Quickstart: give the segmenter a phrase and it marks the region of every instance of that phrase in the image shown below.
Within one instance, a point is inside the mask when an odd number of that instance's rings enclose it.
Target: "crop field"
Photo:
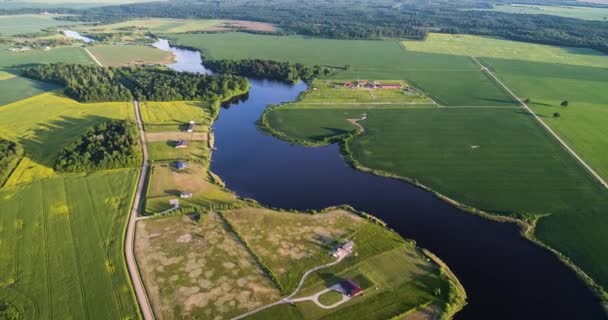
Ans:
[[[60,88],[57,85],[48,83],[41,82],[22,77],[16,76],[8,79],[0,80],[0,107],[7,104],[30,97],[49,91]]]
[[[584,48],[572,48],[535,44],[482,36],[441,34],[431,33],[425,41],[418,41],[410,40],[401,42],[408,52],[429,53],[436,54],[441,53],[459,56],[470,56],[496,58],[564,64],[608,68],[608,56],[598,51]]]
[[[1,236],[0,251],[0,300],[16,307],[22,314],[22,319],[66,319],[70,318],[115,319],[138,318],[138,311],[124,264],[122,242],[126,219],[131,203],[137,172],[133,170],[124,170],[83,176],[63,176],[40,180],[17,188],[1,189],[0,194],[0,232]]]
[[[78,47],[63,47],[59,48],[53,48],[49,51],[37,50],[33,50],[18,52],[14,52],[7,50],[0,50],[0,68],[7,68],[21,65],[39,63],[56,63],[60,62],[78,64],[91,64],[92,62],[84,50]]]
[[[49,92],[0,107],[0,136],[16,141],[22,145],[26,155],[24,159],[16,169],[7,182],[7,186],[30,182],[35,179],[54,175],[53,166],[56,158],[65,145],[69,144],[79,137],[90,127],[98,123],[113,119],[134,119],[132,103],[101,103],[83,104],[54,92]]]
[[[537,235],[543,241],[566,254],[604,286],[608,286],[608,245],[599,226],[608,222],[607,216],[599,213],[608,211],[608,193],[528,115],[518,108],[500,109],[481,108],[407,109],[367,109],[368,120],[358,122],[365,127],[365,133],[351,142],[349,146],[355,160],[365,166],[413,179],[463,203],[495,213],[525,218],[538,214],[551,214],[550,218],[541,218]],[[270,111],[267,116],[268,122],[273,128],[302,139],[315,141],[330,134],[327,129],[345,122],[345,109],[326,110],[287,108],[282,111],[280,107]],[[312,121],[319,125],[315,131]],[[351,112],[360,113],[358,108]],[[407,140],[402,137],[416,137]]]
[[[598,8],[578,6],[550,6],[536,5],[514,4],[508,5],[497,5],[490,11],[495,11],[508,13],[525,14],[541,14],[588,20],[604,21],[608,20],[608,8]]]
[[[280,212],[263,209],[246,208],[225,212],[223,215],[239,235],[271,271],[285,292],[292,292],[303,273],[308,269],[333,260],[329,255],[334,244],[339,240],[352,239],[355,243],[356,256],[349,257],[338,265],[313,274],[307,281],[298,297],[304,297],[320,291],[346,278],[356,280],[366,291],[364,295],[356,298],[339,307],[329,310],[324,310],[309,302],[296,303],[297,312],[284,307],[277,307],[263,314],[270,318],[275,318],[284,312],[302,315],[307,319],[318,319],[324,317],[331,319],[343,319],[345,313],[369,319],[389,319],[428,302],[442,306],[445,296],[432,296],[432,288],[441,288],[444,293],[448,292],[446,280],[439,276],[439,269],[423,257],[411,243],[405,242],[395,234],[377,225],[343,210],[335,210],[314,215]]]
[[[484,59],[487,65],[491,66],[499,77],[522,99],[529,98],[533,102],[529,105],[549,125],[596,170],[599,174],[608,179],[608,148],[608,136],[605,129],[608,122],[608,91],[604,89],[608,77],[605,69],[544,63],[534,63],[522,61],[495,59]],[[559,106],[564,99],[569,102],[568,107]],[[559,118],[552,117],[555,112],[561,114]]]
[[[219,186],[211,181],[205,165],[193,162],[188,162],[188,168],[178,171],[175,168],[175,163],[170,162],[168,163],[158,163],[153,166],[147,194],[146,205],[146,213],[149,214],[159,213],[172,207],[169,203],[169,199],[175,199],[179,198],[181,192],[192,192],[192,198],[184,199],[180,199],[180,205],[192,205],[199,207],[207,208],[215,204],[228,204],[236,201],[236,197],[232,194],[227,192]]]
[[[146,131],[151,132],[183,131],[187,128],[189,121],[196,121],[195,132],[206,132],[214,117],[215,109],[201,102],[185,102],[150,102],[140,103],[140,108]]]
[[[23,15],[14,15],[0,16],[0,36],[10,36],[37,32],[50,27],[58,27],[58,26],[74,24],[75,22],[57,20],[53,19],[63,15],[49,14],[25,14]]]
[[[280,293],[258,265],[253,257],[234,234],[230,230],[219,215],[211,211],[201,216],[198,222],[186,216],[144,220],[138,224],[136,244],[136,252],[155,312],[162,318],[227,319],[279,299]]]
[[[138,45],[113,45],[97,44],[89,48],[89,51],[105,66],[122,66],[146,64],[169,64],[173,62],[173,57],[171,53],[150,46]]]
[[[332,79],[384,79],[405,80],[441,104],[450,105],[514,105],[513,100],[491,81],[469,57],[442,54],[409,52],[403,49],[398,41],[335,40],[308,38],[296,36],[285,37],[236,33],[224,33],[220,34],[187,34],[170,36],[177,44],[191,46],[201,49],[205,57],[211,59],[234,59],[255,58],[297,62],[309,65],[327,65],[342,68],[348,65],[348,70],[338,70]]]
[[[308,90],[300,98],[308,103],[322,102],[337,103],[345,102],[349,103],[358,102],[371,102],[375,103],[388,102],[394,103],[397,102],[410,103],[431,104],[432,102],[414,89],[409,86],[405,81],[399,80],[372,80],[377,81],[383,84],[399,84],[403,87],[400,89],[387,89],[353,88],[345,87],[343,83],[350,82],[356,82],[356,80],[314,80],[311,85],[312,90]]]
[[[98,26],[78,26],[77,30],[92,32],[101,32],[105,33],[131,31],[148,31],[159,34],[170,34],[203,31],[218,31],[227,30],[233,28],[242,28],[250,30],[263,31],[276,31],[276,28],[271,24],[258,22],[231,20],[221,20],[181,19],[159,18],[151,18],[149,19],[138,19]]]

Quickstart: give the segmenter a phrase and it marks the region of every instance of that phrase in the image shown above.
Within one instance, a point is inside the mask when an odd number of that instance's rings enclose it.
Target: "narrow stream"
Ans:
[[[242,197],[253,198],[268,206],[299,209],[320,209],[331,205],[347,204],[381,218],[404,237],[414,239],[422,246],[432,251],[445,261],[462,282],[469,296],[469,304],[455,319],[509,320],[516,319],[608,319],[598,299],[575,274],[552,254],[521,237],[518,228],[511,224],[493,222],[455,209],[431,194],[406,183],[359,172],[346,165],[337,145],[313,148],[290,144],[261,132],[255,124],[267,106],[293,100],[307,87],[303,83],[294,86],[268,81],[251,80],[252,87],[248,96],[225,106],[213,127],[217,149],[213,155],[211,169],[223,178],[228,187]],[[191,55],[176,55],[177,60],[175,70],[202,72],[199,52],[172,48],[170,50],[190,51]]]

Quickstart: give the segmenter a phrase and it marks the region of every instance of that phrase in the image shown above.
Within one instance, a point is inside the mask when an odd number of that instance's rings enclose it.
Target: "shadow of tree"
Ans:
[[[65,146],[80,138],[89,128],[94,126],[99,123],[112,120],[106,117],[88,115],[84,117],[61,116],[60,119],[52,120],[46,122],[38,123],[37,128],[29,130],[27,134],[19,138],[18,142],[23,146],[25,154],[30,158],[32,162],[52,168],[59,154]]]

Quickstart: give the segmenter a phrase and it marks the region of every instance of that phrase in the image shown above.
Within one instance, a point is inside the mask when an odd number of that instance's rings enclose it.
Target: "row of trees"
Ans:
[[[111,120],[89,129],[81,138],[64,148],[61,152],[54,168],[61,172],[84,172],[92,170],[97,170],[137,166],[140,160],[139,133],[135,123],[122,120]]]
[[[288,0],[273,1],[271,6],[265,0],[232,0],[228,1],[206,0],[190,0],[135,4],[87,9],[73,12],[81,15],[65,16],[64,19],[111,22],[137,17],[205,18],[217,18],[251,20],[275,23],[285,32],[332,38],[356,38],[375,39],[385,37],[403,37],[417,39],[424,39],[428,32],[465,33],[506,37],[510,39],[557,45],[589,47],[608,52],[608,29],[605,22],[580,20],[549,15],[529,15],[477,10],[470,9],[490,9],[489,3],[473,0],[451,1],[452,0],[402,1],[371,0],[362,2],[357,0],[311,1]],[[563,4],[569,1],[553,1],[552,4]],[[496,3],[508,3],[508,0],[495,0]],[[580,1],[571,3],[581,5]]]
[[[66,86],[65,93],[69,96],[81,102],[129,101],[135,98],[140,101],[152,100],[157,101],[203,100],[213,101],[225,99],[249,91],[249,83],[246,78],[229,75],[212,76],[178,72],[151,67],[140,67],[106,68],[88,65],[47,64],[25,68],[22,73],[28,77],[42,81],[53,82]]]
[[[17,164],[23,155],[23,151],[22,147],[15,142],[8,140],[0,139],[0,187]]]
[[[225,74],[227,73],[256,78],[262,78],[295,83],[301,80],[308,81],[320,76],[330,75],[334,70],[330,68],[321,66],[307,67],[302,64],[258,59],[247,59],[243,60],[212,60],[206,61],[205,65],[215,72]]]

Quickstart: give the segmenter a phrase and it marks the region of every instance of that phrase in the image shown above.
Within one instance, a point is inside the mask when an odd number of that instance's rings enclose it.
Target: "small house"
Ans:
[[[354,248],[354,242],[352,241],[348,241],[343,244],[338,246],[333,250],[332,255],[337,258],[348,255],[352,253]]]
[[[188,167],[186,162],[181,161],[177,161],[179,162],[176,162],[176,169],[179,170],[183,170],[187,168]]]
[[[176,149],[181,149],[188,148],[188,142],[185,140],[178,140],[175,146]]]
[[[187,127],[187,132],[191,133],[192,132],[194,131],[195,126],[195,122],[193,121],[189,121],[188,128]]]
[[[179,199],[170,199],[169,202],[169,204],[175,207],[179,207]]]
[[[355,87],[355,84],[352,82],[345,82],[343,85],[344,87],[353,88]]]
[[[358,80],[357,87],[365,87],[368,83],[370,81],[366,80]]]
[[[351,298],[361,294],[363,293],[363,289],[354,281],[349,279],[346,279],[340,283],[340,285],[344,291],[344,294]]]
[[[181,192],[180,194],[180,198],[184,199],[188,198],[192,198],[193,195],[192,192]]]

